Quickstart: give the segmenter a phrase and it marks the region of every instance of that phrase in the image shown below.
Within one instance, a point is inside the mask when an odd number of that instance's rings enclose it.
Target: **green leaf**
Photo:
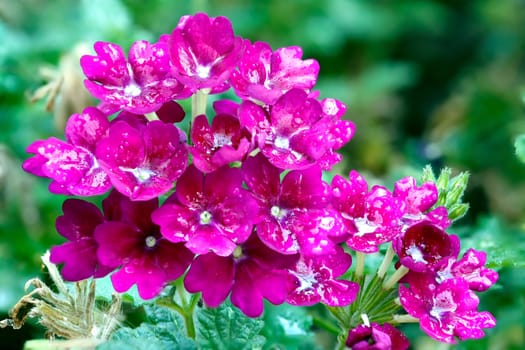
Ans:
[[[306,349],[312,349],[315,347],[314,340],[314,335],[311,329],[313,322],[312,318],[307,312],[305,308],[284,304],[277,306],[267,303],[265,304],[264,319],[265,326],[261,333],[267,340],[263,349],[289,349],[289,350],[301,348]]]
[[[470,248],[487,252],[487,266],[490,268],[500,269],[506,267],[514,267],[525,268],[525,237],[522,231],[506,226],[497,217],[482,217],[474,228],[470,227],[458,230],[461,236],[461,242],[463,250]]]
[[[525,134],[521,134],[516,138],[515,145],[516,154],[519,159],[524,163],[525,163]]]
[[[262,349],[265,342],[265,338],[260,333],[264,325],[263,319],[257,318],[250,318],[244,315],[241,311],[234,307],[229,303],[225,302],[219,307],[214,309],[210,308],[203,308],[196,311],[197,342],[202,349],[230,350],[253,349]]]
[[[150,321],[142,323],[139,327],[135,328],[124,327],[116,331],[113,335],[110,340],[97,347],[98,350],[169,350],[173,349],[190,350],[195,350],[197,347],[194,341],[186,336],[184,323],[181,317],[177,314],[168,309],[152,305],[145,305],[145,309]]]

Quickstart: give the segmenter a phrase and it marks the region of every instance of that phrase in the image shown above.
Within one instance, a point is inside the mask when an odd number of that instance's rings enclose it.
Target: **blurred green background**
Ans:
[[[525,349],[525,232],[525,165],[515,158],[513,143],[516,136],[525,132],[524,102],[521,97],[525,90],[525,0],[422,1],[418,0],[325,0],[268,1],[245,0],[200,1],[82,0],[72,1],[0,0],[0,319],[4,318],[9,310],[22,295],[25,281],[41,274],[39,258],[50,246],[62,242],[54,229],[54,220],[60,213],[64,197],[47,194],[47,181],[24,174],[20,169],[27,145],[35,140],[53,136],[62,137],[65,118],[90,101],[82,89],[77,58],[97,40],[114,41],[126,49],[137,39],[156,40],[160,34],[171,32],[182,15],[204,10],[213,16],[222,15],[231,18],[236,34],[255,41],[268,41],[273,48],[295,45],[303,46],[304,57],[317,59],[321,66],[318,87],[322,97],[336,97],[348,105],[347,118],[356,122],[357,136],[343,149],[344,161],[334,170],[346,175],[350,169],[358,169],[376,181],[390,185],[401,176],[419,174],[425,164],[432,164],[436,171],[445,166],[472,174],[465,200],[471,204],[470,213],[450,230],[462,235],[464,250],[470,245],[488,251],[490,263],[501,275],[498,285],[481,296],[482,307],[495,314],[499,322],[485,340],[465,342],[456,349]],[[18,331],[0,329],[2,349],[20,349],[25,339],[43,336],[41,329],[33,323]],[[431,349],[433,345],[424,342],[414,327],[406,330],[415,340],[414,349]],[[51,111],[46,111],[46,99],[50,94],[54,103]]]

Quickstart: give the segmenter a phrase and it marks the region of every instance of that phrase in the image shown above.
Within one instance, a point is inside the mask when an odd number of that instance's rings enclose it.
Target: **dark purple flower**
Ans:
[[[408,349],[410,345],[407,337],[391,324],[387,323],[380,325],[377,323],[373,322],[369,325],[362,324],[350,330],[346,342],[346,346],[352,350],[404,350]]]
[[[257,220],[258,205],[250,193],[242,188],[242,175],[240,169],[225,166],[205,176],[191,164],[178,181],[175,193],[153,215],[153,221],[161,226],[161,231],[164,237],[173,242],[186,242],[186,247],[197,254],[205,254],[211,251],[221,256],[229,256],[234,252],[236,245],[246,242],[252,231],[253,225]]]
[[[170,52],[175,75],[183,83],[194,91],[201,89],[210,89],[214,92],[222,92],[229,87],[226,82],[242,55],[243,41],[240,37],[235,37],[231,23],[226,17],[210,17],[204,13],[198,13],[192,16],[183,16],[169,38]]]
[[[211,127],[205,115],[201,115],[194,119],[191,136],[194,145],[189,147],[189,151],[193,156],[193,164],[201,171],[206,173],[211,172],[222,166],[232,162],[242,160],[252,148],[249,133],[244,129],[240,127],[239,121],[235,116],[226,114],[218,114],[213,119]]]
[[[377,252],[379,245],[390,241],[402,233],[402,224],[401,219],[405,211],[404,203],[394,196],[385,188],[381,186],[374,186],[369,192],[366,180],[356,171],[351,171],[347,180],[337,174],[333,179],[332,183],[333,205],[341,214],[345,221],[346,226],[351,235],[347,242],[348,246],[360,252],[369,253]]]
[[[80,114],[73,114],[68,120],[65,131],[66,142],[60,140],[53,137],[46,140],[39,140],[28,146],[27,152],[36,154],[31,158],[27,159],[22,166],[24,170],[35,175],[52,179],[49,189],[51,193],[85,196],[97,195],[107,192],[111,187],[108,175],[100,165],[94,154],[96,145],[107,133],[109,122],[104,114],[94,107],[88,107]]]
[[[63,215],[58,217],[56,221],[56,226],[57,232],[69,241],[63,244],[51,248],[50,261],[55,264],[64,264],[61,273],[64,279],[68,281],[78,281],[93,277],[97,278],[105,276],[115,268],[115,266],[106,266],[98,260],[96,255],[97,243],[92,236],[96,227],[102,224],[105,220],[104,216],[94,204],[78,199],[67,199],[62,205]]]
[[[467,281],[470,289],[477,291],[484,291],[491,287],[498,280],[498,273],[495,271],[485,267],[486,259],[486,253],[482,251],[477,251],[471,248],[466,251],[461,259],[456,260],[453,256],[443,260],[435,266],[435,270],[438,282],[442,282],[448,279],[461,277]]]
[[[97,257],[103,264],[121,268],[110,276],[113,286],[117,292],[125,292],[136,283],[140,297],[146,299],[153,298],[161,292],[165,284],[178,278],[186,271],[194,255],[181,244],[174,244],[163,237],[158,226],[152,223],[151,214],[158,206],[158,200],[154,199],[147,201],[132,201],[115,191],[104,204],[105,209],[113,216],[112,221],[108,221],[97,226],[94,233],[94,238],[98,244]]]
[[[393,247],[400,259],[400,263],[411,270],[418,272],[423,272],[438,263],[442,260],[451,257],[456,258],[459,252],[460,246],[459,238],[455,235],[450,235],[436,226],[429,222],[423,221],[408,228],[402,237],[399,237],[393,241]]]
[[[239,112],[241,124],[247,128],[254,137],[254,141],[272,164],[281,169],[299,170],[318,164],[324,169],[328,169],[341,158],[333,152],[348,142],[354,133],[354,126],[352,122],[340,119],[345,109],[343,104],[333,99],[327,99],[320,102],[309,97],[305,91],[298,89],[292,89],[280,97],[277,102],[269,108],[269,113],[261,107],[250,101],[244,101],[241,105]]]
[[[346,273],[351,264],[351,256],[345,252],[340,246],[336,246],[334,253],[325,255],[308,257],[302,256],[293,269],[289,270],[292,276],[292,287],[287,302],[293,305],[308,306],[316,304],[320,302],[329,306],[335,307],[346,306],[352,303],[356,299],[359,289],[359,285],[354,282],[336,279],[338,277]]]
[[[238,96],[251,99],[262,102],[268,105],[272,105],[286,92],[293,88],[298,88],[308,92],[315,85],[319,70],[319,66],[318,62],[312,59],[302,60],[302,56],[303,52],[301,48],[296,46],[280,48],[274,51],[271,48],[266,42],[256,42],[251,45],[247,39],[245,43],[246,48],[239,64],[239,70],[233,71],[230,81]]]
[[[244,162],[242,168],[245,182],[259,202],[261,221],[257,223],[256,230],[259,237],[267,246],[283,254],[294,254],[300,251],[304,255],[321,255],[333,252],[335,244],[343,240],[345,234],[342,219],[337,212],[329,206],[330,198],[329,186],[321,180],[322,173],[320,168],[315,166],[305,170],[292,171],[286,174],[281,183],[280,178],[281,170],[272,166],[261,153],[256,156],[249,158]]]
[[[81,58],[80,63],[87,78],[85,85],[92,95],[102,100],[110,113],[122,109],[137,114],[141,114],[153,112],[160,108],[163,104],[177,97],[183,91],[183,85],[172,75],[167,43],[160,41],[151,45],[148,41],[137,41],[131,46],[128,61],[121,47],[113,43],[101,42],[96,42],[94,46],[96,56],[85,55]],[[188,97],[184,93],[182,97]]]
[[[462,340],[480,338],[484,336],[483,329],[495,327],[496,319],[488,312],[478,312],[479,299],[469,288],[468,282],[462,278],[454,278],[448,279],[438,284],[431,274],[420,274],[418,279],[410,278],[410,288],[400,284],[399,291],[400,303],[409,314],[419,319],[421,329],[434,339],[448,343],[455,343],[455,336]]]
[[[118,191],[135,200],[149,200],[167,192],[172,189],[173,183],[183,172],[187,165],[188,157],[184,142],[185,137],[181,131],[172,124],[167,124],[157,120],[144,125],[138,122],[133,125],[124,120],[118,120],[112,124],[106,137],[99,141],[96,151],[97,157],[108,174],[112,183]]]
[[[268,248],[260,241],[256,235],[252,234],[250,238],[242,244],[237,246],[233,254],[225,257],[210,253],[198,256],[193,262],[184,280],[185,288],[191,293],[202,292],[202,297],[207,306],[218,307],[227,297],[231,293],[232,304],[236,306],[249,317],[259,317],[264,309],[263,298],[275,305],[285,302],[288,292],[288,274],[287,269],[292,267],[298,259],[298,255],[283,255]]]

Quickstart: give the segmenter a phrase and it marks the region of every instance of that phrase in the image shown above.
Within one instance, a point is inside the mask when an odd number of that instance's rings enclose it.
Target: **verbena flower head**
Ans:
[[[134,200],[148,200],[159,196],[172,189],[173,183],[183,172],[187,166],[188,154],[184,144],[185,139],[181,131],[172,124],[168,124],[160,121],[145,122],[144,117],[140,123],[140,116],[136,116],[137,121],[131,124],[125,120],[118,120],[112,124],[108,131],[108,135],[97,142],[96,155],[103,167],[109,175],[111,182],[117,190]]]
[[[494,327],[496,322],[493,316],[488,312],[481,312],[477,310],[479,299],[469,288],[468,282],[462,278],[454,278],[448,279],[438,284],[432,274],[420,274],[418,279],[410,279],[410,287],[400,285],[399,290],[401,304],[409,314],[419,319],[421,329],[434,339],[448,343],[455,343],[455,337],[463,340],[480,338],[484,336],[483,329]]]
[[[236,246],[244,242],[248,239],[257,220],[258,205],[250,193],[242,188],[242,178],[241,169],[235,168],[223,167],[209,174],[205,175],[191,165],[181,177],[177,183],[176,192],[153,215],[153,221],[160,225],[163,236],[173,242],[185,242],[187,247],[196,254],[205,254],[211,251],[221,256],[230,256],[234,251]]]
[[[202,291],[202,297],[207,306],[216,307],[222,303],[231,292],[231,302],[248,316],[257,317],[261,315],[264,307],[263,298],[276,305],[284,302],[288,294],[288,269],[292,267],[299,257],[298,255],[284,255],[270,249],[260,241],[256,234],[252,234],[250,238],[242,244],[237,246],[233,255],[222,257],[212,253],[197,256],[193,262],[183,282],[187,290],[193,293]]]
[[[245,44],[246,47],[241,60],[238,66],[238,70],[233,71],[230,81],[238,96],[244,98],[262,102],[268,105],[273,105],[284,93],[293,88],[297,88],[308,92],[312,89],[316,82],[319,70],[319,66],[318,62],[312,59],[302,60],[302,56],[303,52],[301,48],[296,46],[280,48],[274,51],[271,48],[266,42],[257,42],[250,44],[247,40]]]
[[[242,167],[244,179],[248,187],[253,193],[259,204],[261,220],[256,226],[257,233],[261,240],[269,247],[284,254],[293,254],[300,252],[305,255],[319,255],[333,253],[335,245],[345,233],[342,220],[337,211],[329,207],[330,195],[329,187],[321,178],[321,171],[319,167],[312,167],[306,170],[297,170],[286,173],[281,184],[280,176],[281,170],[273,166],[261,153],[253,157],[249,158],[244,162]]]
[[[262,152],[274,166],[283,169],[304,169],[316,164],[320,165],[323,169],[328,169],[341,158],[333,153],[352,138],[354,131],[353,122],[340,120],[345,109],[343,104],[335,100],[326,101],[322,104],[318,101],[309,97],[305,91],[293,88],[278,99],[276,103],[269,108],[269,113],[261,107],[250,101],[244,101],[241,105],[239,114],[241,122],[254,136],[254,140]]]
[[[94,153],[97,144],[107,133],[109,122],[106,116],[100,111],[93,107],[88,107],[80,114],[73,114],[67,122],[65,131],[66,142],[53,137],[46,140],[39,140],[28,146],[27,152],[36,154],[31,158],[27,159],[22,166],[24,170],[38,176],[51,178],[52,182],[49,187],[50,192],[58,194],[67,194],[83,196],[99,195],[108,191],[111,187],[108,175],[100,165]]]
[[[361,324],[350,330],[346,342],[346,346],[353,350],[404,350],[408,349],[410,345],[408,340],[405,335],[392,325],[388,323],[385,323],[381,325],[375,322],[373,322],[367,325]]]
[[[194,255],[181,244],[174,244],[163,237],[158,226],[151,222],[151,214],[158,206],[158,199],[131,202],[129,198],[113,191],[112,197],[105,204],[106,210],[114,215],[111,221],[104,222],[96,227],[94,234],[94,238],[98,244],[97,253],[98,260],[102,263],[119,269],[110,276],[113,286],[117,292],[124,292],[136,284],[140,296],[145,299],[149,299],[158,295],[167,283],[175,280],[183,274],[192,260]]]
[[[221,16],[217,17],[210,17],[204,13],[198,13],[192,16],[183,16],[168,40],[172,63],[174,68],[173,72],[178,79],[193,91],[200,89],[209,89],[213,92],[220,92],[230,87],[226,82],[241,57],[243,48],[243,42],[241,38],[234,35],[231,23],[227,18]]]
[[[183,86],[172,74],[167,44],[162,41],[152,44],[146,41],[137,41],[130,47],[128,61],[121,47],[113,43],[101,42],[95,43],[94,47],[96,56],[87,55],[82,57],[80,62],[86,78],[85,85],[93,96],[103,101],[105,110],[111,113],[120,110],[124,110],[137,114],[153,113],[165,103],[175,98],[182,91]]]
[[[288,296],[287,302],[293,305],[307,306],[316,304],[320,302],[329,306],[336,307],[346,306],[352,303],[356,298],[360,287],[357,283],[336,278],[344,274],[349,268],[352,261],[350,255],[344,252],[343,248],[337,246],[334,253],[318,256],[302,256],[293,269],[289,270],[291,274],[292,286],[291,291]]]

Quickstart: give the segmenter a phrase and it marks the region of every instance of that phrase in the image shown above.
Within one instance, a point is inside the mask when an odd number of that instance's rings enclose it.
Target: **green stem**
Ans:
[[[362,278],[364,271],[366,254],[358,251],[357,253],[356,251],[356,266],[355,277],[360,280]]]
[[[386,253],[377,273],[380,278],[383,278],[388,270],[388,268],[390,265],[395,255],[395,253],[392,247],[392,244],[389,244]]]
[[[313,324],[318,327],[330,333],[337,335],[340,333],[340,328],[339,328],[335,325],[327,320],[324,319],[314,315],[313,320]]]
[[[389,289],[393,287],[399,280],[409,272],[409,269],[404,266],[400,266],[390,278],[383,284],[383,288],[385,289]]]
[[[207,97],[210,91],[210,89],[201,89],[196,92],[191,98],[192,116],[192,121],[199,115],[205,114],[206,113],[207,101]]]

